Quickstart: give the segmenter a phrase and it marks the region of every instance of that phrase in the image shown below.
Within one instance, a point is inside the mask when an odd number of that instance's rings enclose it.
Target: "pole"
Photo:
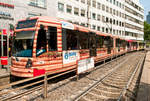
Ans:
[[[10,33],[7,33],[7,57],[9,57],[9,37]]]
[[[90,7],[89,2],[92,2],[87,0],[87,27],[90,28],[89,24],[90,25],[89,23],[90,17]]]
[[[2,30],[1,37],[1,56],[4,56],[3,49],[3,32]],[[1,65],[1,68],[3,68],[3,65]]]
[[[47,98],[47,74],[45,72],[44,81],[44,98]]]
[[[3,54],[3,33],[2,31],[1,38],[1,56],[5,56]]]
[[[8,32],[7,35],[7,62],[9,58],[9,38],[10,32]],[[6,67],[7,72],[8,71],[8,67]],[[9,63],[9,62],[8,61],[8,63]]]

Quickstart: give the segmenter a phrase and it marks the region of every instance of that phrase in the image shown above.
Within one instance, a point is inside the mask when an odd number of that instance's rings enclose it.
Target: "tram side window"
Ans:
[[[79,39],[79,49],[88,49],[88,33],[80,32],[79,33],[79,37],[78,35]]]
[[[41,55],[42,53],[46,52],[46,30],[45,32],[44,28],[41,28],[38,32],[37,43],[37,47],[36,52],[37,56]]]
[[[113,38],[112,38],[108,36],[106,37],[104,37],[104,44],[107,49],[108,47],[111,48],[113,47]]]
[[[116,47],[120,47],[121,42],[120,41],[119,39],[116,39]]]
[[[57,28],[55,27],[48,27],[47,39],[48,41],[48,50],[51,51],[57,51]]]
[[[77,50],[78,48],[77,42],[78,44],[77,32],[72,30],[66,30],[66,36],[67,40],[66,38],[67,42],[67,50]]]
[[[111,38],[110,41],[110,46],[113,47],[113,38]]]
[[[103,36],[98,36],[96,37],[97,39],[97,48],[103,48],[104,46],[104,40]]]
[[[104,37],[104,48],[107,48],[109,44],[109,37]]]

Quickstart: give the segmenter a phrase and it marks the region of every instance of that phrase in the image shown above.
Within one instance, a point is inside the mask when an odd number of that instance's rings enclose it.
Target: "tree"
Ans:
[[[150,24],[148,24],[145,20],[144,25],[144,40],[149,41],[150,41]]]

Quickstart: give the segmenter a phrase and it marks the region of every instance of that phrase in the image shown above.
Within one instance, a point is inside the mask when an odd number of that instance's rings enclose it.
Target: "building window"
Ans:
[[[116,22],[117,25],[119,25],[118,19]]]
[[[101,4],[99,3],[97,3],[97,9],[101,9]]]
[[[106,31],[105,30],[104,26],[103,28],[102,26],[102,32]]]
[[[72,13],[72,6],[68,5],[67,6],[67,13]]]
[[[112,18],[110,18],[110,24],[112,24]]]
[[[81,3],[85,3],[85,0],[81,0]]]
[[[102,22],[105,22],[105,16],[102,16]]]
[[[109,8],[110,7],[106,6],[106,12],[109,12]]]
[[[46,0],[30,0],[29,5],[35,6],[39,7],[46,8]]]
[[[98,13],[97,18],[97,20],[100,21],[100,17],[101,17]]]
[[[121,35],[121,31],[119,31],[120,36]]]
[[[108,28],[106,28],[106,33],[108,33]]]
[[[112,0],[110,0],[110,3],[112,3]]]
[[[113,34],[117,34],[115,32],[117,31],[113,30]]]
[[[90,7],[91,3],[91,0],[87,0],[87,3]]]
[[[58,10],[63,12],[64,10],[64,4],[62,3],[58,3]]]
[[[95,21],[96,17],[96,14],[94,13],[92,13],[92,17]]]
[[[92,4],[94,8],[95,7],[96,9],[96,0],[93,0]]]
[[[116,15],[119,16],[119,12],[117,11],[116,10]]]
[[[113,14],[114,16],[116,12],[114,8],[113,10]]]
[[[102,10],[105,11],[105,5],[102,5]]]
[[[100,31],[100,26],[99,27],[98,25],[97,30]]]
[[[116,4],[116,0],[113,0],[113,4],[115,5]]]
[[[120,20],[119,25],[120,27],[122,24]]]
[[[113,23],[115,26],[115,20],[114,18]]]
[[[122,22],[122,27],[124,27],[124,22]]]
[[[107,16],[106,18],[106,23],[110,22],[109,21],[109,18]]]
[[[119,7],[121,8],[121,3],[119,3]]]
[[[110,32],[112,35],[112,28],[110,28]]]
[[[74,13],[75,15],[79,15],[79,8],[74,7],[76,8],[74,8]]]
[[[117,0],[116,5],[119,6],[119,2]]]
[[[120,18],[121,16],[121,11],[119,14]]]
[[[117,29],[117,34],[118,36],[118,32],[119,32]]]
[[[85,17],[85,10],[82,9],[81,12],[81,16],[84,17]]]
[[[96,28],[95,24],[94,26],[93,24],[92,29],[94,29],[95,31]]]
[[[110,12],[112,15],[112,8],[110,8]]]

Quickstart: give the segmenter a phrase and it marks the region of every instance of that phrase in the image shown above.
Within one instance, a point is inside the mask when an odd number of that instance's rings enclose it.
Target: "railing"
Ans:
[[[43,94],[44,98],[47,98],[47,84],[48,80],[50,80],[63,75],[71,72],[76,71],[76,69],[74,69],[64,72],[58,74],[48,78],[49,75],[59,72],[59,70],[58,70],[54,72],[46,73],[42,75],[31,78],[26,79],[14,82],[7,85],[1,86],[0,87],[0,91],[1,91],[7,88],[12,88],[10,87],[25,83],[30,81],[35,80],[39,78],[44,78],[44,79],[39,80],[32,83],[27,84],[23,86],[17,86],[17,88],[11,89],[6,91],[0,92],[0,96],[4,95],[2,94],[7,94],[14,91],[15,92],[19,90],[21,90],[25,88],[33,86],[37,84],[44,83],[43,85],[35,86],[35,87],[30,89],[30,90],[22,92],[18,94],[2,99],[1,99],[2,101],[7,100],[18,98],[22,97],[22,96],[32,92],[36,90],[44,89],[43,90]]]
[[[9,96],[10,97],[0,99],[1,100],[3,101],[6,100],[14,99],[19,98],[27,94],[29,94],[35,91],[39,90],[43,90],[43,97],[46,98],[47,98],[48,86],[47,88],[48,84],[48,80],[51,80],[57,77],[64,75],[68,73],[70,73],[74,71],[77,71],[77,68],[75,68],[71,70],[66,71],[65,70],[66,69],[68,68],[64,68],[63,70],[62,68],[61,71],[64,71],[66,72],[62,72],[58,74],[55,73],[61,72],[58,70],[52,72],[46,73],[42,75],[31,78],[29,78],[22,80],[10,83],[10,84],[2,86],[0,86],[0,91],[2,91],[4,92],[0,92],[0,97],[4,94],[9,94],[11,92],[16,92],[20,90],[24,89],[28,87],[32,87],[26,91],[26,90],[21,92],[21,93],[15,95]],[[10,87],[18,85],[20,84],[24,84],[28,82],[30,82],[31,83],[21,86],[17,86],[17,88],[8,89],[7,91],[4,91],[5,90],[3,89],[12,88]],[[47,77],[53,74],[55,74],[57,75],[54,75],[50,77]],[[93,70],[97,69],[99,67],[95,67]],[[33,87],[34,85],[38,85],[36,84],[40,84],[40,85]],[[41,78],[40,80],[36,80],[36,79],[40,78]],[[31,82],[29,81],[32,81],[35,80],[37,81]],[[78,75],[73,76],[75,77],[77,76],[78,78]]]

